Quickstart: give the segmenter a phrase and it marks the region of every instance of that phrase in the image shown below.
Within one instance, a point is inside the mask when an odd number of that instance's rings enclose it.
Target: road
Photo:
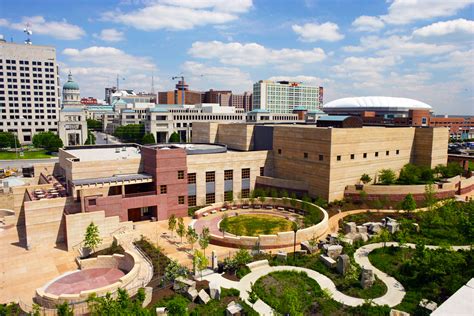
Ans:
[[[96,137],[96,143],[97,145],[112,144],[121,144],[121,142],[115,137],[111,135],[101,132],[94,132],[94,133]]]

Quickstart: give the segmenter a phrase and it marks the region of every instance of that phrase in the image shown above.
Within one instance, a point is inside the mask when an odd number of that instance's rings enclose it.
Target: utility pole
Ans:
[[[174,76],[173,75],[172,80],[180,79],[179,78],[181,79],[182,95],[182,105],[184,108],[185,98],[185,97],[184,76]]]

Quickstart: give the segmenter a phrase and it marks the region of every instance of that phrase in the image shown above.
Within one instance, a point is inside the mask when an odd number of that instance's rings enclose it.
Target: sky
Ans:
[[[28,22],[31,26],[33,44],[55,46],[60,69],[61,81],[65,82],[69,70],[80,86],[82,95],[104,99],[104,88],[115,85],[118,75],[121,88],[129,88],[138,91],[151,91],[153,78],[155,92],[174,89],[173,76],[183,76],[193,90],[230,89],[237,93],[252,90],[252,84],[262,79],[291,80],[324,87],[324,102],[344,97],[359,96],[388,96],[413,98],[431,105],[436,114],[474,114],[474,0],[202,0],[78,0],[74,1],[54,0],[0,0],[0,32],[7,41],[23,42],[26,37],[22,30]]]

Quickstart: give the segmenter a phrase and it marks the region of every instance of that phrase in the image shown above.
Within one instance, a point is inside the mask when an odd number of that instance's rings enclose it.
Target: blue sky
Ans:
[[[230,89],[236,92],[251,91],[253,82],[263,79],[287,79],[325,86],[325,102],[348,96],[384,95],[415,98],[432,105],[437,114],[474,114],[474,0],[326,0],[150,0],[96,1],[88,0],[66,1],[0,0],[0,33],[9,41],[22,42],[25,38],[22,29],[27,22],[31,24],[33,44],[56,46],[62,81],[70,69],[80,85],[82,95],[103,98],[104,87],[113,85],[118,73],[122,79],[120,85],[140,91],[151,90],[151,77],[154,76],[155,90],[171,89],[174,84],[170,77],[183,74],[193,90]]]

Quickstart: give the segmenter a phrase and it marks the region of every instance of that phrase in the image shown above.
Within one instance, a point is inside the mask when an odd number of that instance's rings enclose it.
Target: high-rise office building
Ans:
[[[292,113],[293,109],[297,107],[301,108],[302,107],[308,110],[314,110],[319,109],[322,104],[323,88],[321,87],[305,85],[297,82],[281,81],[275,82],[267,80],[261,80],[253,85],[253,109],[264,109],[274,113]]]
[[[248,112],[252,110],[252,93],[248,92],[244,92],[243,94],[232,94],[230,100],[230,104],[228,105],[238,108],[242,108],[246,112]]]
[[[34,134],[45,131],[51,131],[57,134],[60,104],[58,71],[56,59],[56,51],[54,47],[46,46],[11,43],[0,41],[0,130],[15,133],[21,143],[31,143]]]

